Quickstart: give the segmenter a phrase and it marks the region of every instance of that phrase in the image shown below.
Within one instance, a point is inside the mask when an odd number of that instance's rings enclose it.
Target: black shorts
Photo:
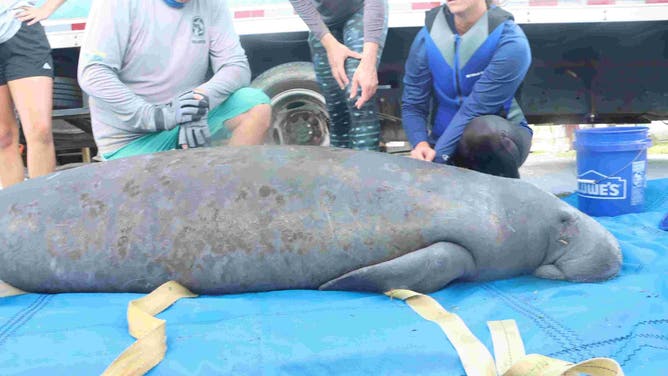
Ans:
[[[39,23],[29,26],[25,23],[22,23],[21,27],[17,33],[10,39],[0,45],[0,85],[6,85],[8,81],[31,77],[45,76],[53,78],[54,74],[53,63],[50,46],[45,33],[43,26]]]

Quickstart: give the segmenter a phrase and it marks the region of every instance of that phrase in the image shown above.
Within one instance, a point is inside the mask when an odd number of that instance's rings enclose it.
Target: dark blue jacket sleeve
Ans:
[[[464,102],[444,132],[439,138],[435,146],[436,154],[435,162],[442,163],[456,151],[457,145],[466,127],[470,121],[479,116],[498,113],[509,100],[514,97],[531,64],[531,53],[529,44],[524,34],[519,27],[513,24],[506,24],[498,47],[490,63],[474,86],[471,93]]]
[[[413,147],[419,143],[428,140],[428,128],[427,128],[432,95],[432,77],[429,68],[427,55],[425,45],[425,38],[426,28],[423,28],[416,37],[411,47],[410,52],[405,65],[405,73],[403,81],[404,87],[402,98],[402,119],[405,132],[409,141]]]

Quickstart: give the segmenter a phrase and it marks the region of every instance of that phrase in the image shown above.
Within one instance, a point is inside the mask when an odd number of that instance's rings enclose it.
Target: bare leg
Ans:
[[[9,89],[7,85],[0,85],[0,167],[0,182],[4,188],[22,182],[24,178],[24,165],[19,153],[19,148],[18,144],[19,136],[18,126],[16,122],[13,109],[13,105]]]
[[[269,130],[271,121],[271,106],[267,104],[262,104],[254,107],[247,112],[229,120],[225,123],[226,127],[233,133],[230,139],[229,146],[259,145],[264,143],[267,131]]]
[[[28,146],[28,168],[30,177],[34,178],[48,174],[55,170],[55,150],[52,132],[52,103],[53,81],[51,77],[29,77],[8,82],[11,94],[19,114]]]

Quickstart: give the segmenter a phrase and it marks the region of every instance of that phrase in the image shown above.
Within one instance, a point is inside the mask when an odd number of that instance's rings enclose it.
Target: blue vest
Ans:
[[[511,14],[497,7],[492,7],[462,36],[455,32],[452,15],[445,4],[427,13],[425,43],[429,66],[433,79],[433,88],[436,105],[432,132],[439,137],[450,123],[464,101],[470,94],[474,85],[490,62],[499,43],[506,22],[514,19]],[[519,124],[526,121],[516,99],[512,98],[495,114],[488,114],[502,116],[514,124]]]

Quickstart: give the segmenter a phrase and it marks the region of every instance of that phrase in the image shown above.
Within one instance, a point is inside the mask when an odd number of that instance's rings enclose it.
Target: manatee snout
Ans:
[[[562,270],[567,280],[578,282],[596,282],[608,280],[616,276],[621,268],[622,262],[621,250],[616,240],[610,235],[605,241],[597,243],[595,246],[591,247],[582,246],[583,257],[579,258],[570,258],[557,262],[557,266]]]
[[[563,273],[566,280],[577,282],[599,282],[613,278],[619,273],[622,263],[622,257],[621,248],[617,239],[606,229],[592,218],[582,213],[578,214],[576,235],[569,239],[565,254],[555,262],[556,267]]]

